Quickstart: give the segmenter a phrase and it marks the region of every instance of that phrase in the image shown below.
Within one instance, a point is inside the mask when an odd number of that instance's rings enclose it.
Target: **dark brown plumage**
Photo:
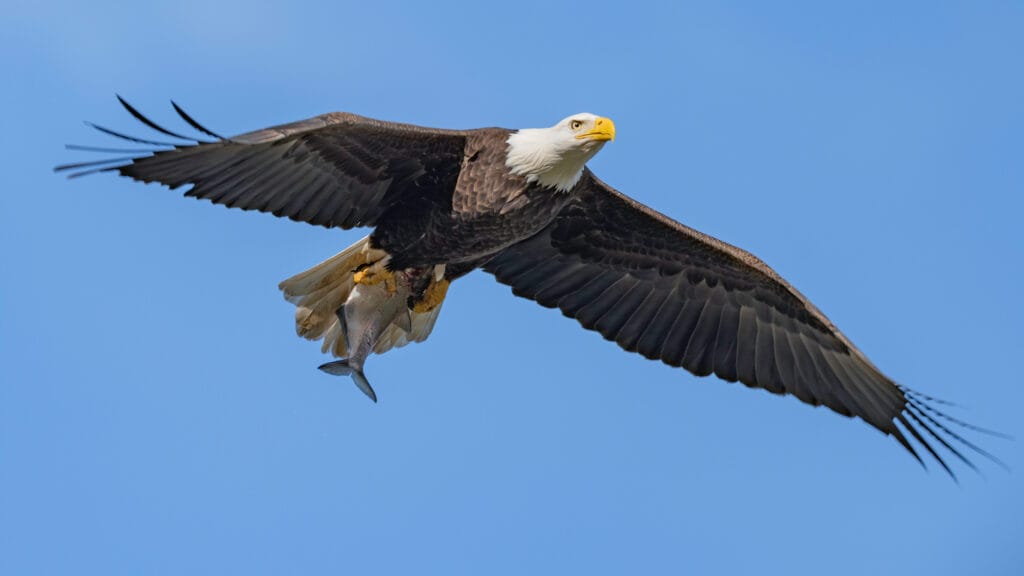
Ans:
[[[911,437],[953,475],[938,446],[973,468],[954,442],[991,457],[950,429],[949,424],[966,425],[937,411],[925,397],[893,382],[874,366],[816,307],[759,259],[742,250],[691,229],[615,191],[585,169],[572,189],[561,193],[508,170],[505,153],[511,131],[503,129],[441,130],[379,121],[345,113],[335,113],[226,139],[204,128],[175,106],[189,126],[218,139],[208,142],[195,141],[130,157],[60,166],[76,175],[108,170],[146,182],[159,182],[172,188],[192,184],[186,195],[233,207],[264,212],[327,227],[375,227],[369,243],[389,256],[390,270],[422,269],[445,264],[445,278],[452,280],[480,266],[519,295],[557,309],[625,349],[702,376],[710,374],[827,407],[845,416],[856,416],[895,438],[920,461]],[[121,101],[136,118],[168,136],[186,138],[158,126]],[[106,133],[146,144],[160,144],[97,127]]]

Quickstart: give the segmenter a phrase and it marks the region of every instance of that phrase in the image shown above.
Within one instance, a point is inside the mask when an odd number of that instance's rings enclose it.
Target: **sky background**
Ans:
[[[866,574],[1024,574],[1022,375],[1024,244],[1020,239],[1024,184],[1024,5],[1019,2],[787,2],[499,4],[352,2],[280,3],[188,1],[124,4],[6,0],[0,38],[3,172],[0,219],[0,574]],[[294,336],[292,310],[275,285],[359,239],[366,232],[327,230],[183,199],[180,193],[104,175],[69,182],[50,170],[56,164],[91,158],[62,144],[121,145],[81,124],[86,120],[155,138],[118,106],[114,93],[175,128],[171,97],[215,131],[234,134],[337,110],[437,127],[545,127],[577,111],[613,117],[619,136],[589,164],[602,179],[665,214],[756,253],[805,293],[894,380],[959,404],[953,414],[1017,437],[1017,442],[970,434],[1013,468],[1009,473],[979,458],[983,478],[959,465],[959,486],[938,470],[925,471],[893,441],[862,423],[782,397],[686,373],[626,352],[477,272],[455,283],[430,341],[369,359],[367,370],[381,403],[369,402],[348,380],[321,374],[319,347]]]

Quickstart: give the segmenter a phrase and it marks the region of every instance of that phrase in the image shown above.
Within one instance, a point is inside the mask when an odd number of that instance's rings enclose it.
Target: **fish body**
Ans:
[[[330,374],[351,376],[358,387],[376,403],[377,398],[363,371],[364,362],[371,353],[384,331],[394,324],[407,333],[411,331],[411,312],[409,306],[410,296],[412,292],[409,276],[403,272],[395,272],[392,279],[371,284],[356,283],[345,302],[337,312],[348,354],[348,358],[320,365],[320,369]]]

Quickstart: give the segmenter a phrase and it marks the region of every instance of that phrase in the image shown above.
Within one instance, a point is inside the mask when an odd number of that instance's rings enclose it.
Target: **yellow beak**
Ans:
[[[615,136],[615,125],[611,119],[603,117],[599,117],[594,122],[594,127],[590,130],[584,133],[579,134],[574,137],[577,139],[589,139],[599,141],[607,141],[614,140]]]

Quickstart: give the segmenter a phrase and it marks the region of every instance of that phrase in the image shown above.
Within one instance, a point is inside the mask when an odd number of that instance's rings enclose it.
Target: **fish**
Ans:
[[[358,388],[373,401],[377,403],[377,396],[365,375],[363,368],[366,359],[373,351],[378,339],[393,324],[407,333],[412,332],[412,313],[409,303],[413,290],[410,275],[401,271],[393,272],[393,279],[370,284],[357,282],[342,306],[336,311],[349,357],[320,365],[319,369],[329,374],[341,376],[347,375],[351,377]]]

